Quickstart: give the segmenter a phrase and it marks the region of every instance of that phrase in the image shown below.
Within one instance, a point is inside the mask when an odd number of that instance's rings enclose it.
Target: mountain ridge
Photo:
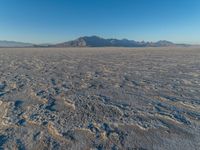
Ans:
[[[85,37],[81,37],[74,40],[61,43],[54,45],[57,47],[146,47],[151,46],[155,47],[164,46],[172,46],[177,45],[172,42],[164,40],[161,40],[157,42],[143,42],[145,41],[140,42],[132,40],[124,39],[118,40],[120,39],[111,38],[107,38],[109,39],[102,38],[98,36],[83,36]]]
[[[177,44],[166,40],[162,40],[155,42],[151,42],[139,41],[124,39],[108,38],[104,38],[94,35],[92,36],[83,36],[78,38],[74,40],[71,40],[69,41],[56,44],[35,44],[22,42],[10,41],[0,41],[0,47],[159,47],[178,46],[191,46],[188,44]]]
[[[188,44],[178,44],[165,40],[160,40],[156,42],[152,42],[138,41],[125,39],[105,38],[100,37],[95,35],[91,36],[84,36],[77,38],[77,39],[52,45],[50,46],[59,47],[160,47],[177,46],[192,46]]]

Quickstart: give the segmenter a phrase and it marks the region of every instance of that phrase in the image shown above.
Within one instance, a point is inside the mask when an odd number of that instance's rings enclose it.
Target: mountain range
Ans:
[[[186,44],[176,44],[172,42],[164,40],[161,40],[157,42],[148,42],[142,41],[140,42],[132,40],[124,39],[118,40],[120,39],[107,39],[96,36],[85,36],[74,40],[56,44],[42,44],[40,45],[28,43],[19,42],[9,41],[0,41],[0,47],[158,47],[177,46],[189,46]]]
[[[152,42],[143,42],[145,41],[140,42],[132,40],[124,39],[121,40],[117,39],[106,39],[96,36],[84,36],[86,37],[81,37],[75,40],[62,43],[57,44],[54,46],[59,47],[143,47],[154,46],[152,47],[161,46],[169,46],[176,45],[173,43],[168,41],[162,40],[164,41]]]

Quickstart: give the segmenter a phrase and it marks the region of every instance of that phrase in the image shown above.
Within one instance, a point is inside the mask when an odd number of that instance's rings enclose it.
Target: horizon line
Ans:
[[[137,40],[126,38],[119,38],[115,37],[115,38],[112,37],[108,38],[104,36],[94,35],[87,35],[83,36],[78,36],[75,38],[69,39],[69,40],[53,42],[36,42],[26,41],[10,40],[4,39],[0,39],[0,41],[9,42],[18,42],[23,43],[36,45],[47,44],[51,45],[56,44],[67,42],[79,39],[79,38],[88,37],[98,37],[104,39],[110,39],[125,40],[140,42],[146,42],[153,43],[161,41],[166,41],[171,42],[175,44],[181,44],[196,45],[200,45],[200,43],[198,42],[178,42],[170,40],[163,39],[157,40]]]

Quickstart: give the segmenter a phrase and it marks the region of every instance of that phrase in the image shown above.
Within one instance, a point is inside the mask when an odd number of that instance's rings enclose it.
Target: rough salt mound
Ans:
[[[142,49],[108,48],[79,48],[58,49],[51,48],[47,49],[0,49],[0,145],[0,149],[17,149],[24,150],[41,149],[98,150],[108,149],[113,150],[129,150],[136,149],[141,150],[162,149],[166,150],[177,149],[187,150],[199,149],[200,145],[200,49],[196,48],[146,48]]]

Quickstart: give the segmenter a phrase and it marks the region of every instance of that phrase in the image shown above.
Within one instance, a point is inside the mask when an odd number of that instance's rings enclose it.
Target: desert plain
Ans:
[[[198,150],[200,147],[200,48],[196,47],[167,47],[163,48],[0,48],[0,150],[14,149],[23,150],[123,150],[170,150],[174,149],[181,150]]]

